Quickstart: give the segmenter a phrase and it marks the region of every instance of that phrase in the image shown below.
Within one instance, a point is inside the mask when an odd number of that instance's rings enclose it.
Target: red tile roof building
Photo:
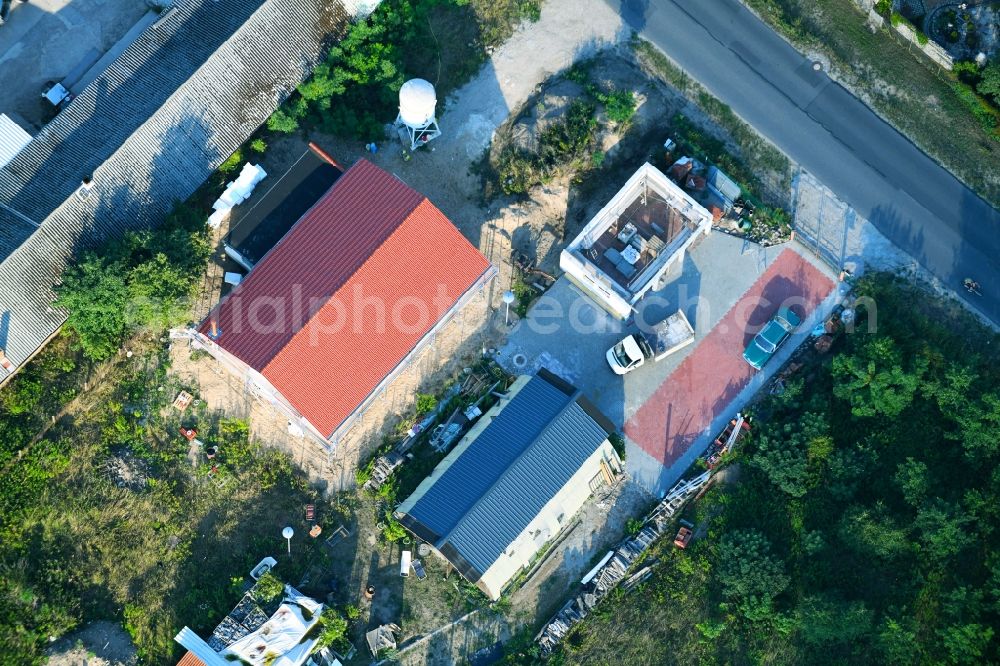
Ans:
[[[185,653],[185,654],[177,664],[176,666],[206,666],[204,662],[191,652],[189,651]]]
[[[332,439],[378,388],[403,366],[423,341],[496,273],[488,261],[431,202],[397,178],[364,159],[352,166],[202,323],[198,330],[204,342],[216,327],[215,348],[247,368],[249,377],[267,389],[269,384],[323,438]]]

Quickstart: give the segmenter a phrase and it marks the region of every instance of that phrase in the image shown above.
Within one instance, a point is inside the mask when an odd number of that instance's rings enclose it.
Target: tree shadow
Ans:
[[[647,17],[650,10],[650,4],[649,0],[620,0],[618,10],[621,17],[625,24],[634,30],[640,32],[646,27]]]

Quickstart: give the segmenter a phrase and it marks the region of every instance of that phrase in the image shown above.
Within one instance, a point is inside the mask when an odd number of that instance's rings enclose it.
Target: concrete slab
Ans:
[[[13,4],[7,21],[0,28],[0,112],[17,115],[36,131],[55,114],[55,109],[39,97],[47,81],[61,81],[93,48],[102,54],[116,43],[150,9],[144,0],[29,0]]]
[[[710,433],[715,419],[756,379],[755,386],[759,386],[758,373],[742,359],[742,352],[755,334],[781,306],[790,306],[805,319],[809,318],[834,289],[834,281],[792,248],[785,248],[767,270],[737,302],[697,347],[625,424],[625,435],[667,470],[684,461],[689,450],[702,450],[694,444]],[[779,357],[765,366],[765,376],[782,365]],[[788,343],[783,349],[789,350],[794,346]]]
[[[511,372],[530,374],[543,366],[576,384],[627,436],[627,469],[631,477],[650,491],[660,494],[679,477],[695,456],[701,434],[725,423],[723,415],[735,412],[763,382],[783,361],[781,354],[761,373],[751,376],[741,357],[744,343],[771,314],[749,306],[752,291],[770,283],[767,298],[778,298],[785,289],[791,293],[799,280],[809,285],[806,310],[818,317],[834,284],[834,276],[827,268],[788,245],[764,248],[715,232],[691,249],[679,268],[665,277],[664,284],[641,301],[633,322],[621,322],[608,315],[566,280],[561,278],[512,329],[504,347],[498,351],[498,361]],[[615,375],[607,365],[604,352],[624,336],[658,321],[678,309],[683,310],[695,328],[696,342],[657,363],[650,363],[624,376]],[[714,375],[725,380],[721,388],[705,386],[715,399],[706,405],[704,397],[696,398],[697,408],[690,406],[682,392],[666,395],[668,379],[693,357],[698,358],[687,366],[698,369],[698,381]],[[667,456],[665,420],[670,401],[684,406],[684,417],[671,411],[671,431],[684,432],[686,447],[673,443]],[[699,353],[708,338],[712,351],[732,346],[734,358],[741,363],[716,367],[719,351]],[[689,381],[683,385],[693,399],[703,395],[689,370],[683,370]],[[788,354],[807,334],[792,338],[780,353]]]

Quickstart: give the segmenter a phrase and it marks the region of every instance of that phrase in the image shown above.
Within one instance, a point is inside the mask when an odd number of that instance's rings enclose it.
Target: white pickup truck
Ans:
[[[643,365],[648,360],[657,361],[693,342],[695,335],[694,329],[682,311],[678,311],[655,325],[648,333],[638,332],[626,337],[607,351],[606,358],[611,368],[616,374],[623,375]]]

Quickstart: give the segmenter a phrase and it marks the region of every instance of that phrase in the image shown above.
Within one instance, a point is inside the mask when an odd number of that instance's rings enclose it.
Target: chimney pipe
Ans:
[[[208,337],[213,340],[217,340],[221,333],[220,328],[219,330],[217,319],[214,317],[210,319],[210,329]]]
[[[6,357],[4,348],[0,348],[0,367],[2,367],[8,371],[13,371],[13,365],[10,360]]]

